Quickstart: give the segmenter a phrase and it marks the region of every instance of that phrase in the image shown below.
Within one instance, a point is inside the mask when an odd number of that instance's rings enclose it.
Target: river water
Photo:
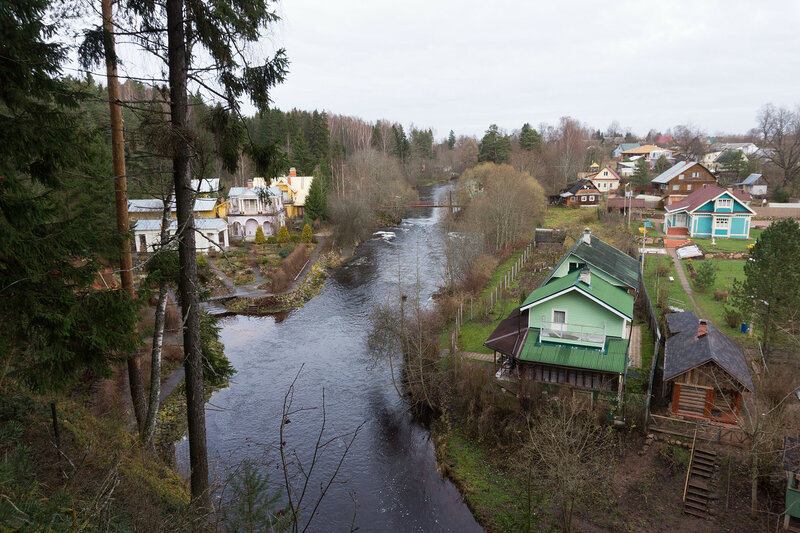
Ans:
[[[453,484],[439,475],[429,432],[408,414],[393,385],[387,364],[374,364],[365,346],[375,305],[398,297],[398,277],[407,290],[419,280],[422,302],[428,302],[440,279],[442,238],[437,226],[442,209],[417,209],[397,228],[383,228],[386,233],[359,245],[352,259],[333,273],[318,296],[284,318],[232,316],[221,320],[221,336],[227,356],[238,371],[228,388],[214,393],[206,407],[207,436],[212,473],[218,480],[244,459],[257,460],[273,484],[283,480],[275,462],[284,396],[298,373],[293,406],[313,409],[291,416],[284,438],[286,450],[295,451],[304,464],[309,465],[322,419],[322,394],[324,389],[328,436],[350,432],[363,423],[334,483],[322,500],[310,531],[349,531],[355,510],[355,524],[361,531],[422,532],[448,531],[461,532],[482,531]],[[317,462],[308,498],[310,504],[319,493],[319,484],[329,478],[345,448],[342,440],[334,440]],[[448,184],[422,190],[420,199],[442,199],[449,191]],[[188,444],[184,439],[175,446],[179,467],[186,471],[188,460]]]

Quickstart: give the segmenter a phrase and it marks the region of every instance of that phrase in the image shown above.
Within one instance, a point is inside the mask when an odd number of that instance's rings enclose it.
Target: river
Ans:
[[[238,371],[227,388],[214,393],[206,406],[207,436],[212,476],[221,480],[230,468],[245,459],[259,461],[272,484],[283,481],[275,460],[284,396],[298,372],[293,406],[314,409],[293,415],[285,429],[285,450],[294,450],[308,466],[321,423],[322,391],[326,393],[327,436],[350,432],[364,423],[333,485],[321,503],[310,531],[349,531],[355,510],[355,524],[361,531],[424,532],[449,531],[462,532],[481,531],[455,486],[437,472],[433,445],[429,432],[408,414],[393,385],[387,364],[374,364],[365,346],[374,307],[390,298],[397,301],[399,276],[403,284],[413,285],[419,277],[422,302],[428,302],[440,279],[442,242],[438,224],[442,209],[415,209],[398,228],[383,228],[384,234],[359,245],[352,259],[333,273],[318,296],[284,318],[232,316],[221,320],[221,336],[227,356]],[[317,463],[309,503],[314,500],[320,483],[329,478],[345,446],[335,439]],[[421,190],[421,199],[441,200],[451,188],[447,184]],[[185,471],[188,463],[188,445],[185,439],[175,446],[179,467]]]

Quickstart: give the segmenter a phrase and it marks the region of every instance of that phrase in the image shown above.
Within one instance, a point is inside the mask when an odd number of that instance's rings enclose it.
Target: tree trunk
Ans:
[[[180,269],[179,288],[184,327],[185,377],[192,499],[202,507],[208,507],[210,501],[208,491],[208,466],[204,406],[204,391],[200,331],[199,297],[193,211],[193,192],[191,188],[189,169],[190,148],[187,135],[188,123],[187,73],[188,60],[185,36],[183,0],[167,0],[168,55],[172,133],[174,140],[173,172],[176,200]]]
[[[128,297],[133,299],[135,295],[132,272],[132,261],[129,237],[126,172],[124,149],[123,123],[120,102],[113,31],[112,10],[112,0],[102,0],[103,28],[110,35],[104,40],[107,75],[110,114],[113,168],[115,179],[115,197],[117,232],[124,237],[122,244],[120,264],[121,285]],[[129,385],[134,412],[139,430],[143,427],[146,409],[143,383],[138,350],[127,359]]]
[[[159,297],[155,311],[154,329],[151,354],[151,369],[150,390],[147,415],[145,422],[140,434],[143,442],[148,446],[152,446],[157,414],[160,407],[162,352],[168,289],[168,280],[161,272],[161,280],[159,284]],[[171,186],[163,204],[161,223],[159,253],[165,250],[169,240],[170,210],[173,188]]]
[[[156,307],[153,339],[151,355],[151,374],[149,400],[148,410],[145,423],[141,435],[142,440],[147,446],[152,446],[157,414],[160,407],[161,379],[161,366],[165,319],[168,291],[168,282],[164,280],[160,282],[158,303]]]

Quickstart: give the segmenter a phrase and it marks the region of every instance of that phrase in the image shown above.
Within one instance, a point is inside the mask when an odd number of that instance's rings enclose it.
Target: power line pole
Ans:
[[[119,94],[119,84],[117,72],[114,33],[112,7],[112,0],[102,0],[103,29],[106,34],[104,41],[111,128],[113,169],[114,173],[117,232],[123,237],[120,264],[121,285],[130,299],[135,298],[132,271],[132,261],[129,239],[129,226],[127,206],[127,189],[122,115]],[[138,351],[130,355],[127,361],[128,373],[131,396],[138,429],[142,428],[145,420],[146,412],[144,389]]]

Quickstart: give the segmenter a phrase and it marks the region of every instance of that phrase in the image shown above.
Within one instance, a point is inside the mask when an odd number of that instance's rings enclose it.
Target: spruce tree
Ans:
[[[541,135],[536,130],[531,127],[529,123],[525,123],[521,129],[519,140],[520,147],[524,150],[529,151],[538,150],[541,145]]]
[[[294,137],[293,138],[291,150],[292,150],[291,157],[292,164],[296,169],[299,175],[307,175],[312,173],[314,169],[314,160],[312,155],[309,151],[302,131],[298,128]]]
[[[447,141],[447,145],[450,150],[454,149],[455,143],[456,143],[456,139],[455,134],[453,130],[450,130]]]
[[[492,162],[496,164],[509,163],[512,150],[511,141],[509,137],[500,133],[497,125],[492,124],[486,132],[480,144],[479,162]]]
[[[120,360],[138,344],[134,331],[138,311],[121,291],[94,287],[102,261],[118,256],[121,239],[115,232],[108,199],[112,194],[108,149],[100,132],[87,128],[77,110],[82,95],[59,77],[66,50],[52,40],[57,26],[43,22],[49,3],[45,0],[9,3],[0,18],[0,139],[0,297],[3,334],[0,338],[0,363],[7,373],[41,392],[63,390],[84,374],[108,376],[111,362]]]
[[[321,220],[325,217],[326,199],[326,193],[320,179],[314,176],[306,198],[304,210],[306,219],[312,221]]]

